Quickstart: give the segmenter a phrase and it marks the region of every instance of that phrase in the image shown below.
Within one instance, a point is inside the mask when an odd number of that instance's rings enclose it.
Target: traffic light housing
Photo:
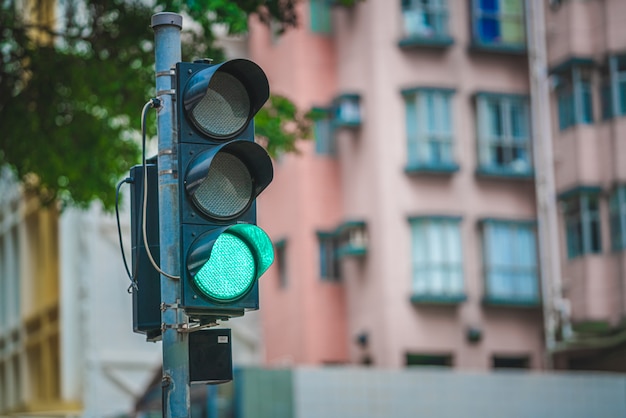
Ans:
[[[160,275],[149,260],[143,238],[142,231],[143,201],[143,188],[147,187],[146,228],[147,235],[146,239],[151,253],[157,265],[160,260],[159,229],[158,196],[157,160],[153,158],[146,161],[146,184],[144,184],[144,166],[140,165],[132,167],[130,171],[131,185],[131,235],[132,257],[132,269],[137,288],[132,291],[133,332],[145,334],[148,341],[155,341],[161,337],[161,316],[160,303],[161,299],[160,286]]]
[[[265,232],[256,225],[256,197],[272,182],[273,172],[271,160],[266,151],[254,141],[254,116],[269,97],[269,84],[263,70],[250,60],[238,59],[214,65],[205,61],[177,64],[176,104],[177,108],[180,234],[181,272],[181,302],[187,314],[193,318],[210,317],[220,319],[243,315],[246,310],[258,309],[258,278],[270,267],[274,257],[271,241]]]

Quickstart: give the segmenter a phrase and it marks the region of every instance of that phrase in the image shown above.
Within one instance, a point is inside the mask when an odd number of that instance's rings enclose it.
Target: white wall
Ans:
[[[155,370],[160,367],[161,347],[159,343],[147,343],[143,335],[132,333],[132,297],[127,291],[130,282],[124,269],[118,241],[115,219],[113,215],[104,213],[95,204],[87,212],[69,208],[63,212],[60,224],[62,309],[62,351],[63,393],[68,398],[82,398],[85,417],[105,417],[131,410],[136,396],[141,394]],[[127,211],[122,211],[121,218],[127,258],[130,264],[129,216]]]

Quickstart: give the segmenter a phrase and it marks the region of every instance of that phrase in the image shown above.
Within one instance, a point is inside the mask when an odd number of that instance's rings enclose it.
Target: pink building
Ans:
[[[250,55],[268,74],[273,93],[290,97],[302,109],[316,109],[315,141],[301,142],[299,155],[286,155],[275,161],[275,180],[259,202],[259,219],[276,243],[277,263],[262,280],[262,318],[267,364],[361,363],[393,368],[429,364],[479,370],[507,367],[539,369],[546,367],[532,133],[530,84],[523,0],[367,0],[352,7],[328,6],[325,0],[300,3],[300,28],[279,36],[257,23],[251,24]],[[592,331],[596,349],[613,349],[626,341],[620,321],[625,313],[624,263],[621,250],[626,240],[626,187],[615,186],[626,180],[620,158],[626,158],[625,148],[617,141],[626,111],[626,57],[626,32],[620,32],[618,15],[626,18],[626,3],[616,0],[568,1],[547,8],[549,62],[555,89],[551,92],[556,184],[560,207],[559,219],[563,284],[555,293],[564,297],[555,351],[558,367],[600,368],[593,356],[607,357],[602,351],[589,352],[585,342]],[[575,333],[568,333],[571,318]]]

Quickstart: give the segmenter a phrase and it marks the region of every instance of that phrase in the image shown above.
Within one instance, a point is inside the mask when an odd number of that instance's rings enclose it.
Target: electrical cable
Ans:
[[[125,269],[132,285],[128,288],[129,294],[132,289],[138,290],[137,283],[135,279],[136,265],[132,274],[131,274],[125,254],[122,236],[121,227],[120,217],[119,212],[119,195],[122,184],[128,183],[129,184],[133,182],[132,178],[128,177],[118,183],[116,187],[115,204],[115,209],[117,224],[117,228],[120,248]]]
[[[162,104],[158,98],[151,98],[144,106],[142,110],[141,124],[142,138],[142,153],[143,175],[143,193],[142,216],[142,221],[141,219],[143,240],[146,252],[151,263],[155,269],[162,275],[174,280],[180,280],[179,276],[170,275],[162,270],[155,261],[150,250],[147,239],[146,227],[147,189],[148,189],[147,184],[146,147],[146,126],[147,112],[149,108],[158,108]]]

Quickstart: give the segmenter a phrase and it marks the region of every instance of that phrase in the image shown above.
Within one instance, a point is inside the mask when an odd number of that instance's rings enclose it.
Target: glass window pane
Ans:
[[[442,125],[439,130],[444,133],[451,135],[452,133],[452,121],[451,96],[448,94],[440,95],[441,99],[441,110],[439,115],[439,119]]]
[[[602,85],[601,90],[601,99],[602,119],[605,120],[610,118],[613,116],[611,91],[611,87],[609,83],[605,80]]]
[[[597,196],[588,195],[584,197],[587,201],[587,208],[592,214],[597,215],[598,209],[598,204],[599,202]]]
[[[315,33],[331,33],[331,18],[330,3],[326,0],[310,0],[310,23],[311,31]]]
[[[491,12],[493,13],[498,12],[499,6],[499,0],[479,0],[479,7],[481,11],[486,12]]]
[[[451,294],[462,289],[462,265],[460,251],[460,238],[458,226],[458,221],[454,220],[431,218],[412,221],[412,227],[414,251],[413,266],[413,292],[421,292],[431,295]]]
[[[590,225],[590,232],[591,236],[589,237],[590,243],[590,250],[595,253],[601,252],[601,243],[600,226],[600,222],[597,218],[591,220]]]
[[[593,121],[592,95],[591,90],[591,86],[589,82],[583,82],[582,89],[582,98],[583,102],[582,111],[583,109],[582,122],[585,123],[592,123]]]
[[[494,100],[490,100],[489,103],[490,130],[490,134],[495,137],[499,137],[503,135],[503,128],[502,107],[499,101]]]
[[[528,136],[528,127],[529,123],[528,114],[528,108],[525,102],[519,101],[512,101],[510,106],[511,134],[515,139],[527,140]]]
[[[525,38],[523,14],[523,4],[521,0],[501,0],[502,10],[502,42],[512,44],[519,44],[524,42]]]
[[[485,253],[486,288],[489,296],[498,298],[515,299],[536,299],[538,295],[536,290],[538,286],[536,250],[536,235],[534,229],[531,225],[522,225],[505,221],[495,221],[484,224]]]
[[[433,90],[426,90],[406,96],[406,124],[408,143],[408,159],[409,165],[420,166],[434,166],[452,163],[451,143],[452,139],[449,109],[449,93]]]
[[[323,118],[315,121],[313,126],[313,130],[315,142],[316,153],[322,155],[332,155],[335,153],[334,144],[334,140],[332,132],[332,126],[331,122],[329,118]]]
[[[408,146],[408,155],[409,165],[414,164],[419,161],[417,157],[418,153],[418,136],[417,113],[417,107],[415,101],[415,95],[411,95],[405,99],[406,123],[406,130]]]
[[[621,80],[618,85],[619,99],[620,108],[620,112],[621,116],[626,114],[626,80]]]
[[[502,37],[501,42],[508,44],[521,44],[525,42],[524,35],[525,37],[523,21],[519,17],[515,16],[515,17],[502,17],[501,27]]]
[[[535,237],[534,230],[530,228],[521,227],[517,229],[517,259],[520,266],[528,268],[534,268],[537,264],[536,256]]]
[[[436,132],[436,117],[435,98],[433,92],[424,92],[425,100],[426,105],[424,110],[426,117],[426,131],[430,134]]]

